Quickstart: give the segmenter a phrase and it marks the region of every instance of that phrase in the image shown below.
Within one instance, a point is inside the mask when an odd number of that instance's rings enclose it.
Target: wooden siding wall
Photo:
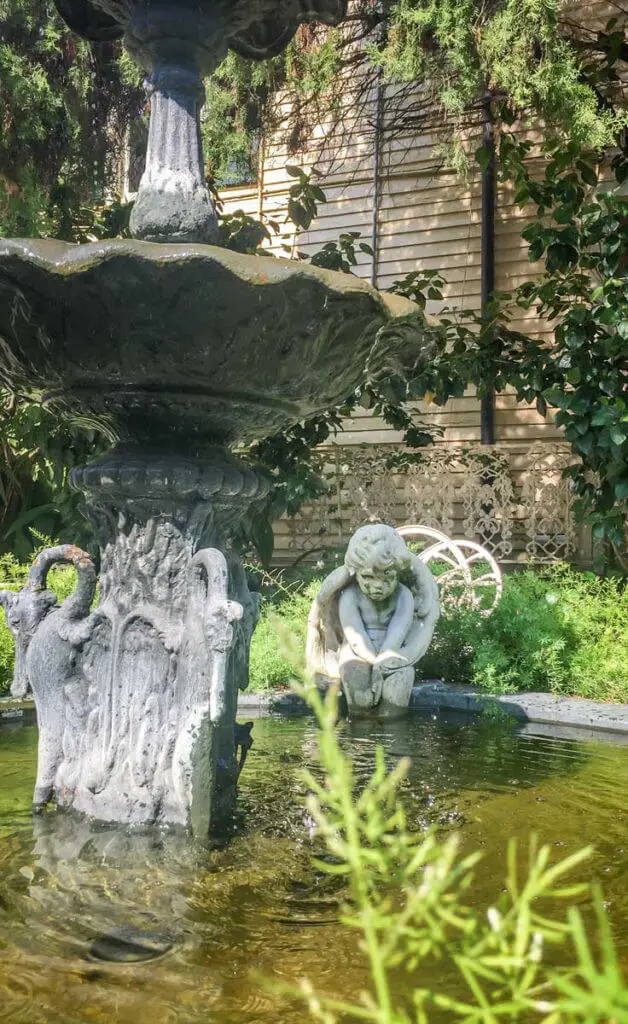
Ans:
[[[434,139],[423,137],[385,139],[382,146],[377,217],[377,260],[375,269],[370,257],[360,252],[355,273],[384,289],[413,270],[440,270],[446,282],[443,301],[428,301],[427,312],[437,315],[446,307],[480,309],[480,175],[472,172],[466,182],[441,165],[435,154]],[[350,109],[343,126],[341,157],[338,142],[331,134],[321,146],[297,160],[279,143],[268,143],[263,168],[263,186],[224,190],[222,197],[227,213],[238,209],[279,222],[283,229],[268,247],[276,256],[286,256],[296,240],[286,221],[288,190],[294,181],[285,171],[286,164],[296,163],[308,170],[315,165],[327,198],[310,230],[298,238],[298,249],[310,255],[348,231],[361,231],[361,239],[370,244],[373,215],[373,143],[369,109],[354,113]],[[510,290],[531,273],[524,241],[519,237],[527,219],[513,206],[511,194],[499,188],[496,213],[496,288]],[[542,418],[533,407],[517,405],[512,394],[497,396],[496,441],[556,439],[559,435],[550,418]],[[478,442],[480,435],[480,404],[470,391],[468,397],[450,401],[444,409],[419,403],[416,408],[420,418],[444,428],[443,442]],[[397,442],[401,437],[384,423],[360,411],[346,423],[339,440],[344,444]],[[536,337],[547,332],[548,326],[530,314],[527,319],[515,322],[514,327]]]
[[[341,115],[314,130],[307,151],[294,157],[280,138],[266,139],[259,185],[222,191],[225,212],[243,211],[277,221],[283,230],[268,246],[277,257],[294,254],[296,239],[286,222],[288,191],[294,180],[286,173],[286,164],[296,164],[308,171],[316,169],[327,198],[310,230],[298,238],[298,249],[311,255],[343,232],[356,231],[370,245],[374,213],[377,232],[376,261],[360,252],[355,273],[372,281],[382,290],[410,272],[432,269],[441,272],[446,282],[443,301],[428,301],[427,312],[437,315],[446,307],[480,309],[480,253],[481,175],[473,170],[465,181],[443,164],[433,138],[428,135],[382,133],[377,190],[374,181],[374,148],[375,92],[360,103],[348,88]],[[495,219],[496,290],[511,291],[543,266],[528,263],[526,244],[520,234],[534,211],[516,208],[510,188],[498,185]],[[549,417],[542,417],[533,406],[517,403],[514,394],[508,393],[496,397],[495,442],[517,445],[560,440],[560,434]],[[471,390],[465,397],[450,401],[444,409],[419,403],[413,407],[420,420],[442,428],[441,444],[466,444],[480,441],[480,404]],[[356,410],[336,439],[342,445],[396,444],[402,436],[366,410]],[[551,328],[531,311],[512,322],[512,327],[532,337],[546,337]],[[607,2],[575,3],[579,15],[602,26],[610,16]],[[382,90],[383,128],[390,108],[397,106],[395,87],[385,86]],[[278,526],[278,560],[286,561],[285,532]]]

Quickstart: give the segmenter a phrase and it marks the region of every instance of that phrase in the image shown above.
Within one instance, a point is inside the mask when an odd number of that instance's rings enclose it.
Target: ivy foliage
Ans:
[[[62,22],[51,0],[0,0],[0,227],[0,235],[52,236],[73,241],[76,224],[90,218],[88,211],[103,200],[114,162],[122,146],[127,124],[141,109],[145,100],[139,85],[139,72],[114,44],[91,45],[76,38]]]
[[[88,45],[68,31],[50,0],[0,0],[0,236],[54,237],[80,242],[127,233],[129,207],[111,198],[118,159],[128,123],[142,108],[145,100],[138,71],[115,44]],[[104,448],[104,441],[90,430],[64,420],[59,414],[0,390],[0,552],[9,551],[25,559],[37,544],[37,530],[48,536],[90,545],[90,532],[78,509],[79,497],[68,489],[68,474],[74,462],[83,462]]]
[[[281,57],[254,65],[230,53],[209,84],[204,136],[213,171],[219,176],[225,168],[246,158],[247,147],[257,144],[261,132],[278,137],[292,154],[311,144],[313,126],[319,123],[333,123],[346,111],[347,85],[351,83],[351,107],[356,110],[372,88],[375,74],[396,85],[386,101],[385,131],[429,132],[442,143],[455,166],[468,167],[470,127],[479,124],[481,108],[489,101],[494,122],[508,125],[516,116],[523,126],[538,126],[539,121],[565,141],[597,150],[613,145],[628,122],[621,85],[628,54],[625,27],[626,10],[616,3],[617,16],[602,29],[588,26],[589,5],[571,5],[564,0],[445,0],[356,0],[342,29],[302,28]]]
[[[489,4],[476,0],[397,0],[388,6],[388,30],[383,44],[367,48],[372,58],[391,80],[425,84],[452,127],[468,120],[468,113],[488,96],[501,110],[537,122],[540,116],[548,127],[558,128],[570,142],[599,149],[612,144],[628,117],[609,100],[617,86],[616,64],[625,40],[615,20],[603,34],[578,28],[578,11],[568,13],[565,0],[502,0]]]
[[[0,554],[10,552],[19,559],[26,560],[38,545],[38,533],[66,542],[78,543],[89,548],[94,546],[91,531],[80,511],[80,496],[69,488],[69,474],[74,465],[83,464],[105,448],[105,440],[90,430],[68,420],[44,406],[20,399],[6,391],[0,391]]]
[[[516,300],[523,309],[535,309],[539,316],[555,324],[552,339],[546,344],[528,340],[508,355],[506,375],[521,399],[534,400],[543,414],[549,406],[580,461],[567,470],[577,494],[577,511],[592,523],[594,536],[609,540],[619,555],[624,544],[628,507],[628,248],[628,198],[599,180],[594,158],[558,145],[551,148],[542,181],[534,180],[524,159],[526,144],[505,137],[502,144],[506,172],[515,180],[519,204],[534,203],[537,216],[522,233],[529,246],[529,261],[545,260],[545,273],[519,287]],[[621,184],[628,179],[628,160],[618,155],[614,162],[615,173]]]
[[[534,218],[523,231],[531,263],[544,262],[544,268],[519,287],[515,295],[495,294],[482,317],[468,310],[443,315],[434,335],[438,342],[428,364],[406,381],[407,395],[442,405],[472,384],[480,396],[514,387],[518,400],[535,404],[543,416],[549,412],[573,448],[574,464],[565,470],[575,494],[575,514],[592,526],[594,537],[610,546],[625,570],[625,540],[628,517],[628,232],[628,199],[622,195],[621,184],[628,178],[628,162],[620,155],[613,161],[616,180],[598,184],[597,156],[554,139],[544,145],[545,169],[541,179],[534,175],[526,158],[530,144],[504,132],[500,145],[501,173],[505,184],[514,186],[517,204],[536,209]],[[553,326],[549,336],[540,340],[510,329],[510,321],[532,311]]]
[[[215,73],[206,81],[205,102],[201,117],[201,128],[207,172],[211,180],[227,185],[255,179],[254,164],[258,148],[260,127],[264,118],[267,99],[278,81],[279,58],[262,62],[246,61],[231,51]]]
[[[143,108],[144,96],[139,86],[139,72],[114,44],[91,45],[79,40],[63,25],[51,0],[0,0],[0,236],[57,237],[77,243],[126,233],[130,208],[111,198],[118,158],[129,121]],[[78,497],[68,489],[69,469],[103,449],[104,441],[79,425],[68,422],[47,408],[26,402],[1,389],[0,394],[0,551],[10,551],[25,559],[37,543],[37,530],[48,536],[90,544],[90,533],[78,510]]]
[[[303,145],[306,126],[311,120],[302,116],[301,107],[312,112],[339,105],[334,82],[341,67],[342,39],[339,29],[317,29],[311,25],[303,25],[295,38],[279,56],[261,61],[249,61],[231,51],[206,83],[206,94],[201,123],[207,173],[213,181],[226,185],[255,180],[259,146],[262,134],[268,135],[271,129],[281,126],[291,152],[295,152]],[[288,116],[282,108],[281,96],[289,89],[292,111]]]

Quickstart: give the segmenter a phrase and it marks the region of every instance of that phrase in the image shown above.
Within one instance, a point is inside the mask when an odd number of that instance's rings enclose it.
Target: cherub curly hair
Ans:
[[[411,566],[411,555],[403,539],[394,528],[383,524],[372,524],[358,529],[351,538],[345,556],[344,563],[347,569],[353,574],[369,569],[382,570],[395,567],[400,574],[405,573]]]

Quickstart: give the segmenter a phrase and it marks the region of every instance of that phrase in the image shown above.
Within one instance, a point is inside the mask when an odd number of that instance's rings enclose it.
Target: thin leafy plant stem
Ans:
[[[375,909],[370,898],[367,872],[362,857],[363,847],[361,843],[355,803],[352,798],[353,782],[351,764],[346,758],[334,758],[334,770],[340,769],[345,776],[338,788],[346,832],[348,862],[352,892],[358,906],[363,930],[365,950],[367,954],[378,1004],[378,1013],[371,1018],[383,1024],[393,1024],[393,1009],[389,981],[382,949],[379,941]],[[327,741],[331,740],[332,749],[337,749],[337,741],[332,722],[336,719],[338,700],[338,686],[331,687],[323,703],[313,682],[306,682],[301,689],[307,692],[308,702],[315,712],[319,724]],[[322,742],[320,746],[324,767],[329,771],[331,763],[325,763],[325,750],[326,744]]]
[[[589,884],[563,880],[591,854],[590,847],[552,863],[550,848],[530,839],[527,864],[520,878],[516,842],[509,843],[505,888],[484,914],[464,904],[463,893],[473,881],[477,852],[459,861],[457,836],[441,841],[432,833],[422,838],[409,831],[403,807],[399,800],[399,784],[407,772],[407,763],[402,762],[391,772],[387,771],[383,752],[378,748],[374,773],[358,795],[351,759],[343,752],[338,729],[338,687],[332,687],[323,698],[314,682],[305,677],[295,638],[277,622],[284,651],[300,681],[292,683],[316,717],[319,728],[318,748],[323,780],[304,770],[303,777],[309,790],[307,803],[332,861],[314,858],[314,863],[330,875],[344,875],[351,898],[340,920],[360,933],[373,987],[354,1001],[317,991],[307,979],[297,987],[281,983],[269,983],[274,992],[304,1001],[312,1018],[323,1024],[338,1024],[338,1019],[390,1024],[429,1024],[429,1005],[466,1024],[499,1024],[538,1018],[540,1024],[604,1024],[628,1020],[628,988],[624,982],[600,892],[593,891],[599,938],[591,947],[579,909],[568,905],[572,898],[592,894]],[[399,1003],[399,993],[393,986],[389,971],[396,966],[412,971],[430,955],[448,958],[467,988],[467,997],[417,986],[407,994],[414,1006],[413,1017]],[[567,939],[571,942],[573,959],[556,968],[544,958],[547,944],[561,945],[567,953]],[[565,915],[540,912],[536,907],[547,898],[567,906]],[[599,966],[591,949],[599,949]]]

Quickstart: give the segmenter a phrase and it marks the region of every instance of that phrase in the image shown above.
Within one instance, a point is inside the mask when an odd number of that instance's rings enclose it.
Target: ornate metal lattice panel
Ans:
[[[420,522],[424,525],[441,531],[449,536],[454,532],[454,520],[455,476],[452,470],[451,458],[446,451],[434,451],[425,462],[411,464],[408,468],[405,479],[405,518],[408,523]]]
[[[330,500],[327,496],[312,501],[302,507],[297,516],[286,516],[284,520],[287,526],[288,544],[288,549],[298,555],[311,551],[317,551],[325,547],[333,547],[342,543],[342,531],[330,508]]]
[[[327,493],[306,502],[295,516],[284,516],[283,521],[287,528],[287,549],[296,556],[303,555],[309,552],[318,552],[325,548],[342,546],[344,537],[342,522],[342,508],[343,500],[341,492],[342,466],[342,451],[339,446],[334,446],[322,451],[320,458],[312,458],[312,467],[327,486]]]
[[[393,472],[389,468],[390,451],[384,446],[369,448],[358,448],[354,450],[343,448],[337,462],[340,482],[340,496],[343,524],[349,537],[360,526],[370,522],[381,522],[393,526],[397,525],[399,517],[398,513],[399,493]]]
[[[355,528],[368,522],[382,522],[396,526],[416,522],[481,544],[499,561],[532,561],[549,562],[570,557],[577,551],[577,536],[573,521],[569,482],[561,475],[572,459],[569,445],[554,442],[523,445],[468,446],[464,447],[438,446],[422,453],[420,460],[405,467],[391,469],[391,457],[400,451],[393,445],[359,446],[332,445],[321,453],[329,486],[329,495],[309,504],[296,516],[287,520],[289,541],[286,556],[344,545]]]
[[[464,536],[475,540],[485,547],[496,557],[503,560],[512,554],[512,543],[514,503],[514,489],[511,477],[508,453],[495,447],[477,446],[460,453],[459,460],[462,471],[462,484],[460,490],[464,513],[463,526]]]
[[[532,560],[546,562],[570,558],[576,549],[576,534],[573,521],[569,480],[563,477],[563,470],[569,466],[573,459],[569,446],[556,444],[552,446],[537,444],[527,451],[527,467],[523,477],[521,496],[527,540],[526,551]]]

